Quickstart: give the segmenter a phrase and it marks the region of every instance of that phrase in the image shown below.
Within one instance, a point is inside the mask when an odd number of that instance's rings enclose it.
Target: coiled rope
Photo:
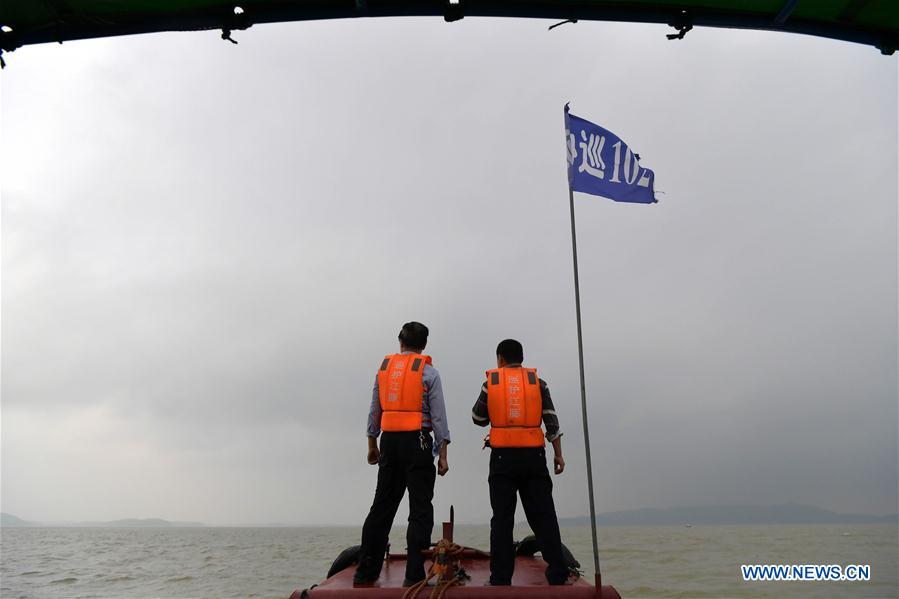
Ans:
[[[408,588],[404,594],[402,599],[417,599],[419,592],[427,585],[431,578],[437,577],[435,586],[430,595],[430,599],[442,599],[448,588],[460,584],[463,579],[464,575],[460,570],[453,578],[447,580],[443,578],[446,572],[449,560],[458,557],[463,552],[463,547],[443,538],[435,548],[433,563],[426,577]]]

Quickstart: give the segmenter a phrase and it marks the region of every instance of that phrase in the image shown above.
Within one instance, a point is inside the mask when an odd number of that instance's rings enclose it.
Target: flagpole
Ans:
[[[570,179],[568,183],[569,195],[574,281],[579,367],[583,430],[584,434],[590,515],[594,563],[595,583],[597,589],[601,588],[601,576],[599,560],[592,468],[586,399],[581,318],[577,253],[575,214],[573,192]],[[565,104],[565,113],[567,118],[568,104]]]

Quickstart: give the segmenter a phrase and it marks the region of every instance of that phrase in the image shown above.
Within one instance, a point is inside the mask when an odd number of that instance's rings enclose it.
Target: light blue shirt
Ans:
[[[433,455],[437,456],[442,443],[451,443],[440,376],[438,371],[429,364],[425,364],[422,374],[422,380],[425,391],[423,396],[422,413],[423,426],[433,430],[434,436]],[[381,432],[380,426],[382,410],[380,405],[378,379],[376,374],[367,425],[367,437],[378,437]]]

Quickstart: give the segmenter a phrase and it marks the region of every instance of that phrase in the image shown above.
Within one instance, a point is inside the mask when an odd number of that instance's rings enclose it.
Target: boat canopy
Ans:
[[[230,0],[3,0],[0,4],[0,49],[8,51],[30,44],[166,31],[222,30],[222,38],[229,39],[231,31],[245,29],[255,24],[320,19],[387,16],[441,16],[450,22],[467,16],[523,17],[577,21],[582,20],[621,21],[667,24],[674,28],[669,39],[682,38],[693,26],[703,26],[780,31],[820,36],[871,45],[885,54],[892,54],[899,44],[899,0],[704,0],[694,1],[672,0]]]

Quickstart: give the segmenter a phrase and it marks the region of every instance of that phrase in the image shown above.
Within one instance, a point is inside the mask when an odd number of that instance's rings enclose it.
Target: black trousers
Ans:
[[[562,584],[567,580],[569,572],[562,554],[560,533],[552,495],[552,482],[547,468],[544,448],[492,448],[490,458],[489,483],[490,498],[492,510],[490,545],[491,553],[490,567],[491,573],[490,582],[495,585],[510,585],[514,569],[513,527],[517,501],[516,494],[520,494],[526,518],[538,541],[544,559],[548,564],[546,575],[549,584]]]
[[[360,558],[356,575],[374,581],[380,574],[391,528],[399,505],[407,488],[409,493],[409,515],[406,539],[408,555],[405,578],[417,582],[425,577],[424,560],[420,551],[429,547],[433,525],[433,507],[432,503],[436,472],[432,451],[433,443],[430,433],[413,432],[385,432],[381,435],[378,477],[374,500],[363,526]]]

